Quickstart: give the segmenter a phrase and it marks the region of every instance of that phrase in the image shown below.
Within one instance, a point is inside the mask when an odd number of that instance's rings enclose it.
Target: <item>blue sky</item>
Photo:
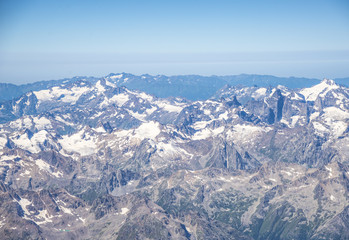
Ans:
[[[328,77],[332,78],[349,76],[349,0],[302,0],[283,1],[277,0],[252,1],[246,0],[178,1],[138,1],[134,0],[116,1],[64,1],[36,1],[0,0],[0,82],[22,83],[83,75],[92,76],[102,76],[112,72],[122,72],[176,75],[182,74],[222,75],[248,73],[259,74],[270,74],[280,76]]]

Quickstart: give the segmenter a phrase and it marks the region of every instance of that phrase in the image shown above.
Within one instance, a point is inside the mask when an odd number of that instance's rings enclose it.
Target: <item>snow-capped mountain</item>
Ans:
[[[320,83],[321,79],[300,78],[292,77],[286,78],[267,75],[256,75],[246,74],[227,76],[211,76],[189,75],[172,76],[158,75],[153,76],[148,74],[139,75],[135,75],[128,73],[112,73],[104,77],[79,77],[67,78],[59,80],[43,81],[32,83],[17,85],[6,83],[0,83],[0,102],[15,99],[27,92],[43,90],[64,84],[72,83],[83,80],[93,83],[104,79],[115,84],[120,87],[123,86],[131,90],[138,90],[161,98],[172,97],[183,97],[190,100],[205,100],[212,97],[216,92],[225,85],[230,85],[235,86],[239,85],[244,86],[254,86],[265,87],[282,85],[292,89],[299,88],[306,88]],[[336,83],[349,86],[349,78],[343,78],[341,79],[335,79]]]
[[[349,238],[349,195],[349,89],[326,79],[310,88],[292,89],[283,86],[271,87],[259,87],[225,86],[208,100],[192,101],[177,97],[159,98],[141,91],[131,90],[121,85],[129,80],[122,74],[112,74],[105,78],[62,82],[48,88],[27,92],[18,98],[0,104],[0,235],[4,238],[44,238],[109,239],[323,239]]]

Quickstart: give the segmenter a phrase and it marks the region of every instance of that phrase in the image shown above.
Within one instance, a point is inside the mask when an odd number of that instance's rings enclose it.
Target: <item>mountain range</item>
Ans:
[[[137,76],[123,73],[109,75],[102,78],[83,77],[22,85],[2,85],[1,91],[7,92],[0,105],[0,239],[254,239],[349,239],[349,89],[341,81],[331,80],[281,79],[270,76],[245,75],[221,77],[183,76]]]
[[[132,90],[136,90],[143,91],[149,94],[164,98],[169,97],[182,97],[191,100],[205,100],[211,97],[221,88],[226,85],[232,85],[270,87],[274,87],[282,85],[292,89],[299,88],[304,88],[312,86],[321,82],[321,79],[292,77],[278,77],[267,75],[256,75],[246,74],[227,76],[211,76],[189,75],[170,76],[160,75],[154,76],[147,74],[138,76],[128,73],[120,73],[114,74],[112,73],[105,77],[111,79],[120,86],[124,86]],[[32,83],[17,85],[6,83],[0,83],[0,102],[14,99],[29,91],[37,91],[60,85],[65,82],[72,82],[82,80],[87,80],[94,83],[105,78],[91,77],[76,77],[57,80],[43,81]],[[333,80],[338,84],[349,87],[349,78],[338,78]]]

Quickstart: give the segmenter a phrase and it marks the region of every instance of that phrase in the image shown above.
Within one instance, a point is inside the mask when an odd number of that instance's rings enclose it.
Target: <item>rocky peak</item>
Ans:
[[[320,82],[322,83],[330,86],[337,85],[334,80],[325,78]]]

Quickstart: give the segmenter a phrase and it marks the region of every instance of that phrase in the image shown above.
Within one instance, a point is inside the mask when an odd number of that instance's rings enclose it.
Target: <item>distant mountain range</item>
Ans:
[[[114,79],[118,86],[124,86],[129,89],[142,91],[160,97],[183,97],[192,100],[205,100],[211,97],[217,91],[225,85],[237,86],[236,85],[246,86],[273,87],[282,85],[292,89],[309,87],[319,83],[321,79],[291,77],[287,78],[264,75],[252,75],[246,74],[227,76],[210,76],[190,75],[170,76],[160,75],[154,76],[146,74],[139,76],[127,73],[120,73],[116,74],[109,74],[108,76],[100,78],[92,77],[77,77],[58,80],[44,81],[20,85],[16,85],[8,83],[0,83],[0,102],[3,101],[14,99],[29,91],[36,91],[60,85],[61,83],[74,82],[80,80],[87,80],[95,84],[98,80],[105,79]],[[349,86],[349,78],[339,78],[333,80],[338,84]]]
[[[174,77],[121,74],[111,74],[103,78],[77,78],[23,85],[24,94],[0,104],[0,239],[162,239],[199,240],[203,239],[282,240],[302,239],[306,240],[349,239],[349,88],[337,84],[332,80],[276,80],[271,77],[244,75],[233,77],[178,76]],[[283,81],[295,84],[297,90],[278,84]],[[172,97],[162,98],[144,92],[155,91],[159,95]],[[233,81],[250,86],[235,85]],[[305,82],[311,86],[301,88]],[[186,96],[194,101],[177,96]],[[33,90],[34,86],[41,90]]]

